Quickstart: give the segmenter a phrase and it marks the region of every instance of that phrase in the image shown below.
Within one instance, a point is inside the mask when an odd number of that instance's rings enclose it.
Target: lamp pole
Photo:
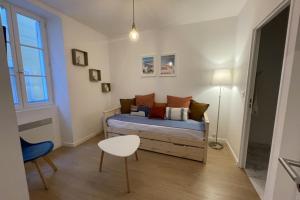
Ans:
[[[219,86],[219,95],[218,110],[217,120],[216,135],[215,142],[211,142],[210,141],[209,146],[214,149],[219,150],[223,149],[224,145],[223,147],[223,144],[219,143],[218,140],[219,125],[220,113],[221,100],[222,88],[223,87]]]

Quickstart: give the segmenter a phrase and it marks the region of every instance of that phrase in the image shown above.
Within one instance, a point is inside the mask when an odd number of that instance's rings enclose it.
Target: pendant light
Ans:
[[[131,30],[129,34],[129,39],[134,42],[138,41],[139,37],[139,33],[137,31],[135,24],[135,0],[133,0],[133,22]]]

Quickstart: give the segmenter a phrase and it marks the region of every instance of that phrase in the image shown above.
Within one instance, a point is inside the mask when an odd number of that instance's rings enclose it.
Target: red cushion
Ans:
[[[149,118],[164,119],[165,117],[166,107],[152,107],[149,115]]]
[[[144,95],[138,95],[134,96],[136,97],[136,105],[139,106],[146,106],[150,108],[153,107],[154,103],[155,94],[153,92],[152,94]]]
[[[187,97],[183,97],[182,99],[182,97],[170,96],[168,94],[167,99],[167,105],[168,107],[179,108],[189,108],[190,104],[190,102],[192,99],[192,97],[191,96]]]

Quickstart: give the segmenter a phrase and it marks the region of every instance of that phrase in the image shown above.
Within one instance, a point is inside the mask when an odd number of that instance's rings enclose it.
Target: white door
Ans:
[[[292,12],[288,36],[287,48],[284,65],[286,69],[283,75],[283,86],[281,89],[281,94],[279,102],[279,108],[277,111],[277,116],[274,134],[274,138],[273,142],[267,182],[264,198],[266,200],[291,200],[300,199],[300,193],[299,193],[295,183],[288,174],[287,172],[278,161],[278,158],[281,157],[297,161],[300,161],[300,28],[299,24],[300,10],[300,0],[294,0],[291,12]],[[300,170],[297,171],[300,175]]]
[[[292,73],[291,85],[288,97],[288,102],[283,132],[283,136],[279,156],[285,158],[300,161],[300,35],[298,35],[298,40],[297,49],[295,54],[295,58],[294,67]],[[288,175],[284,168],[280,165],[277,172],[277,178],[275,184],[274,196],[274,200],[277,199],[295,199],[299,194],[295,184],[292,180]]]

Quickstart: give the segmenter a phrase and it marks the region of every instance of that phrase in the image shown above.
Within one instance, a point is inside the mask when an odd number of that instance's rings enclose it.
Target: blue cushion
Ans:
[[[22,146],[22,150],[23,158],[24,162],[32,161],[36,159],[44,156],[51,152],[54,146],[53,143],[54,142],[48,141],[44,142],[43,142],[35,144],[31,144],[24,146]]]
[[[138,106],[138,111],[141,111],[145,112],[145,116],[148,117],[149,116],[150,108],[146,106]]]

